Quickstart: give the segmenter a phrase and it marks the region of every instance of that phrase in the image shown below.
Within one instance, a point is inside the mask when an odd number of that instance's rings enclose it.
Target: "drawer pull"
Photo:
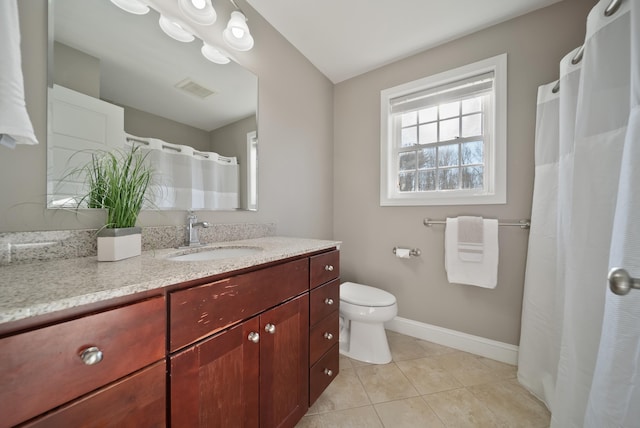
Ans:
[[[333,371],[331,369],[325,368],[324,373],[326,375],[330,377],[333,376]]]
[[[248,336],[248,340],[254,343],[258,343],[260,339],[259,333],[255,332],[251,332]]]
[[[334,269],[333,265],[325,265],[324,270],[330,272],[334,270]]]
[[[325,304],[329,305],[333,305],[334,301],[334,300],[330,298],[326,298],[324,301]]]
[[[329,332],[325,332],[324,334],[324,338],[328,340],[332,340],[333,338],[333,334]]]
[[[103,352],[97,347],[93,346],[85,349],[80,353],[80,357],[84,364],[89,365],[93,365],[97,364],[102,361],[103,357]]]
[[[274,334],[276,330],[276,326],[270,323],[267,323],[265,327],[265,331],[271,334]]]

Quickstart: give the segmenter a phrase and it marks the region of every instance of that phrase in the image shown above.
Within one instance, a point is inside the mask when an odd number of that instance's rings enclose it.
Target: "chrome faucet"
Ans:
[[[208,228],[210,225],[206,222],[198,222],[197,217],[193,211],[189,211],[187,218],[187,246],[191,247],[203,245],[199,242],[198,230],[199,227]]]

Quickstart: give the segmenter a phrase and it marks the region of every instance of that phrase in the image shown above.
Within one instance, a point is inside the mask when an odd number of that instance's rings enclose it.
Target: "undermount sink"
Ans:
[[[186,253],[182,252],[177,254],[168,256],[167,259],[171,261],[184,261],[188,262],[197,261],[210,261],[230,258],[247,256],[255,254],[262,251],[262,249],[258,247],[218,247],[214,248],[201,248],[196,250],[192,250]]]

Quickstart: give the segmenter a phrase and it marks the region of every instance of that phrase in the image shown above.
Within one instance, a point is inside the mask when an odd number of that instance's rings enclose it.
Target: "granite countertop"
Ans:
[[[211,261],[180,262],[167,260],[168,256],[185,252],[174,248],[142,252],[140,256],[115,262],[98,262],[96,257],[85,257],[72,259],[45,261],[4,266],[0,270],[0,323],[11,322],[91,303],[161,288],[178,283],[224,273],[338,246],[341,242],[335,241],[281,237],[260,238],[209,244],[200,248],[249,246],[258,247],[263,250],[250,255]]]

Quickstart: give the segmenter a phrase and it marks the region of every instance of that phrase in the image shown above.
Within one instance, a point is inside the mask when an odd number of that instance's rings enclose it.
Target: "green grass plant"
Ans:
[[[88,208],[101,208],[107,210],[107,217],[106,228],[121,228],[134,227],[139,214],[146,199],[146,194],[153,176],[153,167],[145,160],[148,153],[144,155],[139,151],[139,146],[132,146],[131,149],[111,152],[102,152],[92,155],[91,161],[83,167],[89,188],[88,192],[80,201],[78,206],[86,202]]]

